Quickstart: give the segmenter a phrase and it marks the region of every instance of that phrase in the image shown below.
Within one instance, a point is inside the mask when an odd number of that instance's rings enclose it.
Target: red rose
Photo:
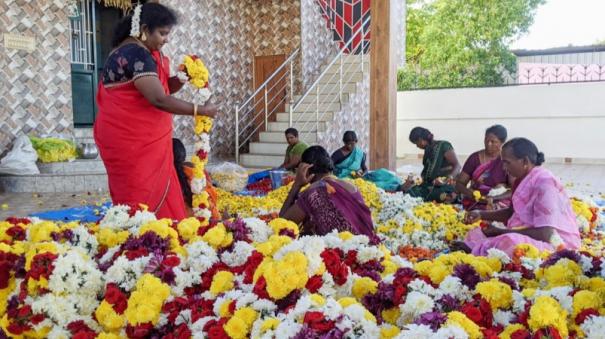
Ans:
[[[465,304],[460,310],[460,312],[464,313],[468,318],[477,324],[481,323],[482,317],[481,311],[477,307],[473,306],[470,304]]]
[[[7,326],[7,330],[11,333],[10,334],[20,335],[27,331],[31,329],[30,325],[24,324],[15,323],[11,323]]]
[[[230,338],[226,333],[223,326],[227,322],[227,318],[224,318],[216,322],[214,326],[209,327],[208,332],[207,330],[208,336],[208,338],[213,339],[230,339]]]
[[[74,334],[73,339],[95,339],[97,335],[96,334],[93,330],[88,331],[82,330],[84,331],[80,331]]]
[[[482,333],[483,333],[485,339],[499,339],[499,335],[502,330],[501,328],[495,327],[493,328],[486,328],[482,329]]]
[[[581,325],[585,320],[591,316],[599,316],[599,312],[596,310],[592,308],[590,308],[582,311],[577,315],[575,319],[575,322],[577,325]]]
[[[153,325],[150,323],[144,323],[146,324],[142,324],[135,326],[128,325],[126,329],[126,333],[129,338],[145,338],[153,328]]]
[[[316,275],[309,279],[305,287],[312,293],[316,293],[322,286],[323,285],[323,281],[322,276]]]
[[[119,301],[119,300],[122,296],[122,293],[115,283],[110,283],[106,285],[105,299],[108,303],[113,305],[114,304]]]
[[[32,312],[31,306],[27,305],[25,305],[19,309],[17,315],[17,317],[24,318],[26,318],[30,316]]]
[[[407,294],[407,289],[405,286],[401,285],[397,285],[395,288],[393,296],[393,301],[394,305],[398,305],[403,303],[405,301],[405,297]]]
[[[25,239],[26,233],[24,229],[22,227],[18,226],[13,226],[6,230],[6,234],[11,237],[14,241],[21,241]]]
[[[356,264],[357,262],[357,251],[353,250],[350,250],[347,254],[344,262],[349,266],[352,266]]]
[[[147,249],[143,248],[141,248],[134,250],[130,250],[125,253],[126,257],[131,261],[141,257],[147,256],[149,253]]]
[[[234,300],[232,301],[231,301],[228,307],[229,312],[230,314],[234,314],[236,309],[236,301]]]
[[[254,286],[253,291],[259,298],[270,299],[271,299],[266,290],[266,281],[265,279],[262,275],[257,281],[257,282]]]
[[[162,262],[162,266],[169,267],[175,267],[179,265],[180,263],[180,258],[179,260],[178,256],[174,256],[170,255],[172,256],[167,256]]]
[[[163,338],[168,339],[189,339],[192,335],[191,331],[186,324],[181,324],[181,325],[177,327],[175,331],[169,334],[164,336]]]
[[[10,278],[10,274],[11,266],[8,262],[0,262],[0,289],[4,289],[8,287]]]
[[[46,317],[42,314],[35,314],[30,318],[30,322],[34,325],[36,325],[43,321],[45,318]]]
[[[112,305],[112,307],[116,313],[121,315],[122,314],[124,313],[127,307],[127,300],[124,296],[124,298],[119,300],[119,301]]]
[[[253,277],[255,272],[257,268],[263,260],[264,256],[260,253],[256,251],[254,251],[248,259],[245,265],[244,274],[244,278],[243,282],[246,284],[251,284],[253,281]]]
[[[511,334],[511,339],[529,339],[531,338],[531,334],[528,330],[524,329],[521,329],[516,331]]]
[[[323,333],[327,332],[334,328],[335,324],[334,321],[326,320],[322,312],[307,312],[304,317],[304,321],[309,327],[318,332]]]

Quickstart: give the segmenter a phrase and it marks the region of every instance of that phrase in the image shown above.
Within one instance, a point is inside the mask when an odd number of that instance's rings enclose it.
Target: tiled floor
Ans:
[[[94,204],[109,200],[108,194],[104,192],[84,192],[82,193],[4,193],[0,193],[0,221],[10,216],[25,216],[30,213],[65,208],[85,204]],[[546,164],[545,166],[555,173],[566,185],[571,195],[591,195],[598,197],[605,198],[602,196],[605,192],[605,166],[601,165],[553,164]],[[397,163],[399,169],[404,173],[412,171],[416,172],[420,172],[422,163],[418,160],[402,160]]]

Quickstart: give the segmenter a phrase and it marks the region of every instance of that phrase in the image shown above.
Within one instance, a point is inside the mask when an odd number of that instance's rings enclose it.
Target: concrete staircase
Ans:
[[[65,192],[95,192],[108,190],[106,169],[98,156],[97,158],[92,160],[78,159],[71,162],[49,163],[37,163],[41,174],[35,175],[14,176],[4,175],[0,176],[0,191],[9,192],[23,192],[42,193]],[[80,129],[74,129],[74,135],[76,140],[76,144],[85,143],[94,143],[92,129],[88,128]]]
[[[324,131],[333,120],[335,115],[339,113],[344,105],[349,101],[350,96],[356,92],[357,83],[363,80],[361,55],[347,55],[342,57],[343,62],[342,67],[343,71],[342,94],[340,96],[340,71],[341,65],[338,61],[327,69],[326,74],[296,108],[292,114],[293,127],[298,129],[300,139],[310,145],[317,144],[318,140],[318,132]],[[284,132],[289,127],[289,106],[285,111],[276,113],[275,122],[269,122],[267,129],[259,133],[259,140],[249,143],[249,153],[240,155],[240,164],[245,167],[258,169],[269,168],[278,166],[283,162],[287,145]],[[363,71],[369,71],[369,56],[365,56]],[[301,95],[294,95],[294,103],[300,101]]]

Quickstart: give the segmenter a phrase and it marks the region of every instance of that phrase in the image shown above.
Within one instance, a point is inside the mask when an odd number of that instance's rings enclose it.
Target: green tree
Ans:
[[[526,32],[532,23],[537,7],[547,0],[407,0],[407,8],[406,67],[399,70],[398,79],[399,90],[417,88],[496,85],[503,83],[506,72],[514,72],[516,67],[515,57],[507,47],[522,34]]]

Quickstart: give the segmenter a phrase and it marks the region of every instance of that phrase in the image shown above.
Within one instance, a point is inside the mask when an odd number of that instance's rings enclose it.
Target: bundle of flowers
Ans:
[[[146,209],[131,211],[129,207],[114,206],[99,224],[86,226],[78,223],[61,224],[29,219],[10,219],[0,224],[0,328],[3,335],[11,337],[86,338],[132,338],[155,337],[178,338],[288,338],[324,337],[329,338],[363,337],[370,338],[468,338],[593,337],[605,333],[605,263],[603,258],[576,251],[540,252],[534,247],[523,245],[518,247],[513,258],[497,250],[490,250],[488,258],[459,253],[448,254],[414,264],[380,246],[370,246],[368,237],[336,232],[323,236],[299,236],[298,226],[280,218],[267,223],[257,218],[235,219],[207,225],[194,217],[175,223],[165,219],[159,221]]]
[[[30,138],[33,147],[38,155],[38,160],[43,163],[62,162],[74,160],[77,156],[77,150],[75,145],[72,141],[56,138],[41,138],[30,136]]]

